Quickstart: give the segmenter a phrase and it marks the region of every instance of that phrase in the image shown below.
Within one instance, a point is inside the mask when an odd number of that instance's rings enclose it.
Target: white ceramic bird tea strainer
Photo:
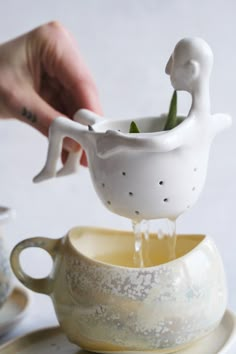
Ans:
[[[170,76],[173,87],[177,90],[188,91],[192,97],[192,104],[188,115],[177,127],[163,132],[166,116],[140,118],[135,120],[141,132],[137,134],[128,133],[131,120],[104,120],[99,116],[87,110],[79,110],[75,115],[75,122],[63,117],[56,118],[50,128],[49,146],[46,164],[41,173],[35,178],[36,182],[59,175],[63,175],[74,172],[77,168],[80,155],[71,153],[70,157],[60,172],[56,174],[56,166],[61,152],[63,137],[69,137],[79,142],[86,151],[90,173],[97,193],[105,206],[115,213],[134,220],[166,218],[175,218],[195,204],[203,187],[207,170],[209,150],[213,139],[218,133],[231,124],[231,119],[227,114],[210,114],[209,82],[213,61],[213,54],[207,43],[200,38],[182,39],[178,42],[166,66],[166,71]]]

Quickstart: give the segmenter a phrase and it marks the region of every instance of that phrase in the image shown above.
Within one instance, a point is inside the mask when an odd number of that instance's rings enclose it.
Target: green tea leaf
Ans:
[[[166,122],[164,129],[165,130],[170,130],[174,128],[174,127],[178,125],[177,118],[177,93],[175,90],[172,96],[169,110]]]
[[[129,132],[130,133],[140,133],[140,132],[135,122],[133,120],[130,125]]]
[[[176,123],[177,121],[176,126],[180,124],[183,120],[183,117],[177,117]]]

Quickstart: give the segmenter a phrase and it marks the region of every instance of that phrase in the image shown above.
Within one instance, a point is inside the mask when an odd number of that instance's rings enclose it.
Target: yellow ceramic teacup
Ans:
[[[55,240],[41,237],[32,238],[19,243],[12,252],[11,259],[12,268],[19,280],[26,286],[34,291],[50,295],[52,299],[60,324],[70,340],[86,350],[98,352],[121,353],[136,351],[147,352],[170,353],[190,344],[215,328],[223,316],[226,306],[226,288],[224,272],[220,256],[212,239],[203,235],[179,235],[177,242],[177,259],[167,263],[168,243],[167,238],[159,239],[154,235],[150,235],[150,261],[152,266],[144,268],[135,268],[132,261],[133,253],[133,234],[129,232],[83,227],[79,227],[71,230],[64,238]],[[43,279],[34,279],[27,275],[21,267],[19,260],[21,251],[29,247],[37,247],[45,249],[54,260],[54,265],[50,275]]]

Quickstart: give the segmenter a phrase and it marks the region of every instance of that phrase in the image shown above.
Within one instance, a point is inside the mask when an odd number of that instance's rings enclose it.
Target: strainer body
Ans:
[[[128,151],[122,151],[115,154],[110,157],[102,158],[94,154],[89,155],[89,167],[94,186],[98,195],[105,206],[115,213],[135,220],[163,218],[167,217],[173,219],[194,205],[197,200],[204,185],[207,171],[208,160],[210,145],[206,143],[200,147],[196,145],[190,146],[184,146],[168,152]]]

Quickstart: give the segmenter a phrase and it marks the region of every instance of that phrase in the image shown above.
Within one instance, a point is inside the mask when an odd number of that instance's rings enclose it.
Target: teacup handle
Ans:
[[[32,277],[25,273],[21,266],[20,261],[20,256],[21,252],[25,249],[34,247],[43,249],[49,253],[53,260],[55,259],[57,252],[61,242],[61,239],[51,239],[43,237],[35,237],[28,239],[24,240],[15,246],[11,254],[10,258],[11,266],[15,275],[21,283],[30,289],[36,292],[45,294],[49,295],[52,291],[53,283],[53,279],[48,276],[44,278],[37,279]]]

